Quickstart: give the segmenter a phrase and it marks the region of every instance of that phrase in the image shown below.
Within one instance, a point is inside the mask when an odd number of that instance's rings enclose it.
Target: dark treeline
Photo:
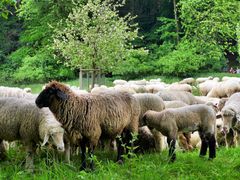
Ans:
[[[138,33],[140,38],[136,38],[131,42],[133,49],[140,49],[143,51],[133,51],[119,63],[112,65],[105,64],[109,68],[100,67],[103,71],[126,78],[135,78],[146,75],[161,75],[190,76],[199,71],[221,71],[229,66],[237,66],[239,58],[238,52],[239,30],[240,15],[238,9],[238,0],[134,0],[127,0],[123,7],[118,8],[121,17],[129,13],[138,17],[133,21],[137,22],[139,29]],[[75,78],[81,63],[78,62],[78,66],[66,66],[68,59],[60,53],[56,53],[56,43],[54,39],[56,35],[65,28],[69,27],[66,20],[70,14],[74,14],[74,10],[81,8],[87,3],[87,0],[83,0],[75,2],[71,0],[20,0],[17,5],[8,4],[6,9],[11,13],[4,13],[0,19],[0,82],[41,82],[53,79],[61,80]],[[0,9],[2,9],[7,6],[0,3]],[[80,43],[83,37],[77,37]],[[115,52],[119,51],[116,45]]]

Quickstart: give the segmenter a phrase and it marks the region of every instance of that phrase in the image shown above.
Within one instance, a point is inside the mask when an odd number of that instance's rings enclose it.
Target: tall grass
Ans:
[[[141,155],[131,159],[127,159],[123,165],[116,164],[114,161],[116,157],[116,152],[97,151],[96,154],[97,159],[96,164],[96,170],[92,172],[79,171],[80,163],[80,158],[76,155],[70,165],[66,164],[59,160],[53,160],[53,157],[47,152],[41,152],[35,159],[35,173],[29,173],[24,170],[24,153],[15,149],[10,150],[8,160],[4,162],[0,162],[0,179],[44,179],[42,180],[51,179],[105,179],[145,179],[149,180],[162,179],[226,179],[239,179],[240,171],[240,160],[239,156],[240,152],[240,148],[224,149],[217,149],[217,158],[212,161],[207,160],[207,158],[202,158],[198,157],[198,151],[184,153],[182,152],[177,152],[177,160],[173,163],[168,163],[167,152],[147,154]]]

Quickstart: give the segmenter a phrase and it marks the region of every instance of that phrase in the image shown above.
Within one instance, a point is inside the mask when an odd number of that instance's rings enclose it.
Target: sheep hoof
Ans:
[[[199,155],[200,158],[204,158],[206,156],[204,155]]]
[[[123,164],[123,159],[122,161],[121,159],[116,162],[121,165]]]
[[[213,161],[214,158],[208,158],[209,161]]]

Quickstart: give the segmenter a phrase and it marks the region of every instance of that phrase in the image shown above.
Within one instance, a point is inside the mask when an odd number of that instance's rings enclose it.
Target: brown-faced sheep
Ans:
[[[59,122],[55,118],[51,112],[46,108],[39,110],[35,104],[34,101],[30,101],[23,98],[0,98],[0,144],[4,140],[10,141],[21,140],[25,147],[28,154],[26,160],[26,164],[25,166],[27,170],[32,171],[34,167],[33,162],[33,158],[37,147],[36,145],[43,141],[42,145],[44,145],[50,140],[52,140],[54,145],[56,145],[59,151],[64,151],[64,147],[63,138],[64,130]]]
[[[165,107],[163,100],[158,96],[154,94],[145,93],[141,93],[139,94],[135,94],[133,95],[137,100],[140,106],[141,112],[139,118],[139,125],[140,127],[143,126],[142,118],[145,112],[146,112],[149,110],[153,110],[159,112],[166,108]],[[160,132],[156,131],[153,130],[152,133],[155,139],[156,149],[158,151],[162,151],[161,147],[163,142],[160,140],[162,140],[162,136]]]
[[[78,96],[69,88],[63,84],[52,80],[39,95],[35,102],[39,108],[48,107],[53,112],[56,117],[63,125],[63,126],[69,135],[76,143],[80,143],[82,154],[82,162],[81,169],[86,169],[86,147],[88,146],[90,152],[90,156],[93,155],[94,149],[99,140],[100,136],[107,137],[113,139],[125,132],[128,139],[131,133],[136,133],[138,130],[138,120],[140,112],[140,108],[138,103],[134,97],[128,93],[112,92],[97,94],[89,94]],[[117,139],[118,149],[117,162],[123,162],[122,155],[124,150],[118,137]],[[90,164],[90,168],[94,169],[93,159]],[[126,145],[130,145],[128,140]],[[124,142],[124,137],[121,138]]]
[[[223,129],[226,135],[229,133],[232,134],[232,138],[228,138],[227,136],[227,142],[230,146],[234,145],[232,144],[234,143],[229,141],[233,141],[234,135],[237,134],[239,134],[236,136],[239,136],[240,128],[240,93],[235,93],[226,101],[225,105],[222,109],[221,111],[223,119]],[[240,145],[240,141],[238,141],[236,145]],[[230,134],[229,137],[231,137]]]
[[[214,110],[208,106],[203,104],[198,104],[200,105],[195,105],[187,106],[179,108],[175,108],[166,109],[160,112],[152,111],[147,111],[144,115],[143,119],[149,128],[154,128],[159,131],[164,135],[167,136],[167,140],[169,147],[169,152],[170,160],[173,161],[176,159],[175,149],[175,145],[178,133],[179,132],[189,132],[198,131],[201,138],[202,142],[200,153],[200,156],[205,156],[207,152],[207,148],[209,147],[209,159],[215,158],[216,154],[215,126],[216,122],[216,118]]]
[[[156,94],[159,96],[165,101],[169,101],[178,100],[182,101],[187,104],[189,105],[196,104],[204,104],[204,102],[200,100],[199,100],[192,95],[191,93],[184,91],[177,91],[167,90],[163,90],[165,91],[160,91]]]

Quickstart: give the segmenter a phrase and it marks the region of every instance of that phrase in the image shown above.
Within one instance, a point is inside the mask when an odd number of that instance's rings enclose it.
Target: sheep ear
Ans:
[[[44,140],[42,144],[40,145],[43,146],[48,142],[49,138],[49,134],[45,134]]]
[[[238,113],[237,112],[236,117],[237,121],[240,121],[240,114]]]
[[[68,96],[68,95],[63,92],[59,90],[57,90],[57,95],[60,99],[65,100],[67,100]]]

